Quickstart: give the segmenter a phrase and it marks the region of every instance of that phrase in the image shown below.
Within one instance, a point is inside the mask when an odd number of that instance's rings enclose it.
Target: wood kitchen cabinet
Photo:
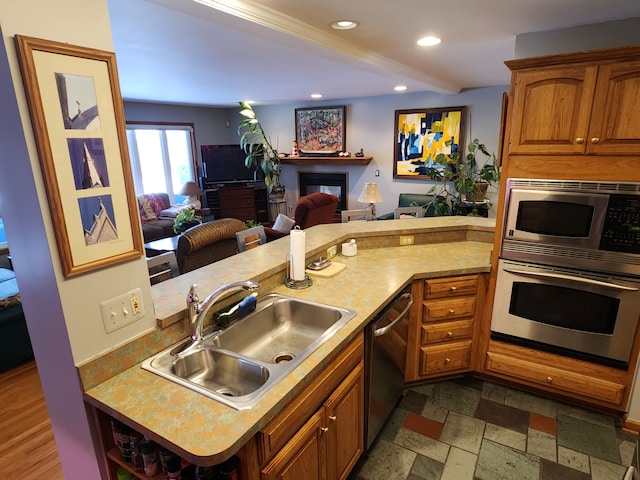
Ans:
[[[407,382],[442,376],[447,374],[467,372],[471,370],[472,348],[476,322],[476,315],[479,309],[480,274],[437,278],[415,281],[412,286],[412,294],[423,301],[414,303],[414,309],[411,313],[408,339],[405,378]]]
[[[640,48],[619,49],[516,60],[505,62],[512,72],[511,94],[512,110],[509,145],[506,151],[510,154],[545,155],[640,155],[640,123],[636,115],[640,108]]]
[[[510,381],[576,399],[580,401],[598,405],[620,411],[627,397],[626,393],[627,371],[533,349],[491,340],[486,357],[485,372]]]
[[[261,479],[266,480],[295,480],[299,479],[322,480],[341,480],[346,478],[363,451],[363,396],[364,384],[363,367],[360,363],[340,385],[323,405],[285,445],[261,471]]]
[[[341,355],[330,364],[279,414],[260,431],[256,437],[261,480],[296,480],[301,478],[316,480],[343,480],[347,477],[364,450],[364,349],[363,334],[359,334],[344,351]]]

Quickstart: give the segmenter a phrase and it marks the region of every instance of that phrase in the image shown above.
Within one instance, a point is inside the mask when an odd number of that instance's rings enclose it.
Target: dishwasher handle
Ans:
[[[373,336],[375,337],[384,335],[390,331],[395,325],[397,323],[406,315],[413,304],[413,296],[408,292],[399,296],[394,302],[394,303],[402,299],[407,299],[408,301],[407,305],[403,311],[390,323],[384,327],[378,328],[373,331]]]

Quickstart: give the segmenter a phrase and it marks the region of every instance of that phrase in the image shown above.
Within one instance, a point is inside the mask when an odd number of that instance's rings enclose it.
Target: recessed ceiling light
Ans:
[[[311,97],[312,98],[317,99],[322,98],[322,94],[316,93],[310,95]]]
[[[358,22],[350,20],[342,20],[338,21],[335,21],[330,23],[331,28],[338,30],[347,30],[356,28],[359,24]]]
[[[441,39],[437,37],[432,36],[428,36],[418,40],[417,44],[421,46],[433,46],[438,44],[441,43]]]
[[[398,85],[394,87],[394,90],[400,92],[408,90],[406,85]]]

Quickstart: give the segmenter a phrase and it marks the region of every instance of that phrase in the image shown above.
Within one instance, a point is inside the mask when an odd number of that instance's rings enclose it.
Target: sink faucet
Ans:
[[[241,290],[257,290],[260,286],[260,282],[249,281],[241,281],[225,284],[220,287],[207,296],[204,301],[200,302],[196,292],[197,284],[192,284],[186,298],[188,313],[188,318],[192,344],[200,342],[203,338],[203,333],[204,321],[208,312],[217,301],[231,294]]]

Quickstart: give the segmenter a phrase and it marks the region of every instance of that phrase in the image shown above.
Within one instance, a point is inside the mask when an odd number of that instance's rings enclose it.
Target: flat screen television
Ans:
[[[254,170],[246,167],[245,162],[246,155],[238,143],[230,145],[202,145],[201,149],[203,168],[203,182],[208,183],[233,183],[252,182],[255,180],[259,182],[264,181],[264,175],[260,167],[254,177]]]

